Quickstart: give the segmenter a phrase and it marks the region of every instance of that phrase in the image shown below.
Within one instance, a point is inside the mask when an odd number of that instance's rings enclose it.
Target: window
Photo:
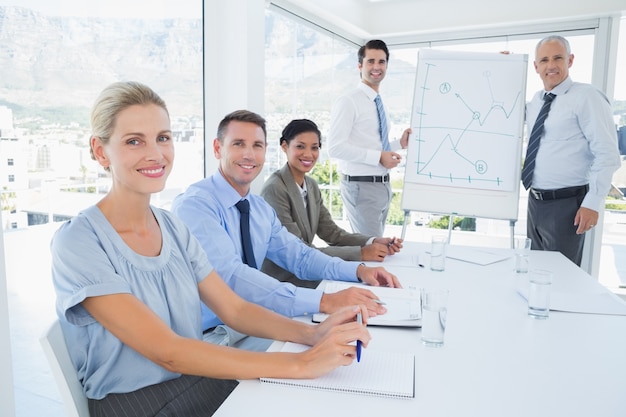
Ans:
[[[9,152],[8,165],[14,167],[15,175],[9,187],[16,195],[19,228],[47,219],[63,219],[73,216],[81,209],[98,201],[108,189],[110,182],[107,174],[89,156],[89,111],[98,93],[110,83],[122,80],[137,80],[153,88],[167,102],[176,148],[176,161],[165,190],[154,196],[153,204],[167,208],[173,198],[191,183],[203,177],[204,131],[203,121],[202,56],[202,0],[183,0],[175,2],[157,2],[148,7],[113,1],[90,1],[52,0],[48,2],[22,0],[17,7],[12,0],[0,0],[0,18],[5,36],[0,56],[0,66],[16,70],[7,72],[0,79],[0,155]],[[47,212],[52,216],[29,215]]]
[[[315,28],[295,18],[267,9],[266,14],[265,84],[265,116],[267,120],[267,138],[268,144],[264,169],[265,179],[287,161],[279,145],[279,138],[284,127],[293,119],[306,118],[316,122],[322,134],[322,147],[316,169],[324,169],[328,160],[327,145],[327,134],[329,129],[331,108],[335,100],[343,93],[356,86],[359,80],[357,65],[357,47],[328,32]],[[338,193],[338,181],[329,174],[327,183],[320,183],[326,206],[334,216],[341,217],[343,206]],[[331,174],[336,171],[331,166]]]
[[[618,128],[618,143],[621,155],[626,155],[626,79],[621,75],[626,73],[626,16],[621,19],[616,68],[616,74],[613,105],[615,121]],[[626,178],[618,177],[617,181],[622,193],[626,192]]]
[[[15,176],[13,174],[9,174],[8,177],[8,182],[10,182],[11,183],[15,181]]]
[[[357,84],[359,79],[357,64],[357,47],[349,44],[333,35],[320,29],[315,29],[295,19],[269,9],[266,12],[265,82],[265,112],[267,120],[268,144],[265,167],[266,176],[283,165],[286,159],[278,144],[283,127],[293,119],[300,118],[308,118],[318,125],[323,136],[329,131],[330,113],[334,100]],[[320,162],[327,158],[324,145]]]

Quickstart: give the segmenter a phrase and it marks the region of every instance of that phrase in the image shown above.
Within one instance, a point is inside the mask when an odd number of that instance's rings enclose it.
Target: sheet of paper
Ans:
[[[383,262],[383,267],[392,266],[415,267],[424,267],[423,261],[427,259],[421,259],[420,254],[413,254],[407,251],[402,251],[390,256],[386,256]],[[367,266],[380,266],[381,264],[377,262],[369,262]],[[422,255],[422,257],[426,257],[428,255]]]
[[[550,310],[555,311],[592,314],[619,315],[626,315],[626,302],[623,301],[608,293],[583,294],[563,292],[551,291],[550,296]],[[524,299],[528,298],[528,288],[517,287],[517,291]]]
[[[495,251],[491,251],[487,248],[484,249],[480,248],[474,248],[452,245],[448,245],[446,252],[446,257],[448,258],[476,264],[484,266],[511,258],[514,255],[506,253],[498,253]]]

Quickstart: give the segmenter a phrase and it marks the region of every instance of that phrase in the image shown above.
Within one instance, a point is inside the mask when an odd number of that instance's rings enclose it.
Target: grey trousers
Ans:
[[[340,184],[340,190],[347,216],[353,232],[376,237],[382,237],[383,235],[392,195],[391,187],[390,183],[350,182],[343,178]]]
[[[531,249],[538,250],[559,251],[577,265],[581,265],[585,234],[576,235],[577,226],[574,226],[574,218],[584,198],[584,194],[572,197],[552,200],[536,200],[530,195],[528,199],[527,222],[527,236],[532,240]]]

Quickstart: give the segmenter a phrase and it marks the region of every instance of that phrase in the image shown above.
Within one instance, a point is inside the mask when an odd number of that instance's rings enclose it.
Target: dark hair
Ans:
[[[222,143],[225,136],[227,128],[231,121],[235,121],[246,122],[252,123],[262,128],[265,138],[267,137],[266,124],[265,119],[261,116],[255,113],[248,110],[236,110],[226,115],[218,125],[217,136],[218,140]]]
[[[380,40],[370,40],[364,45],[359,48],[358,53],[358,62],[362,65],[367,49],[372,49],[383,50],[386,55],[386,60],[389,61],[389,51],[384,41]]]
[[[282,131],[282,135],[279,142],[282,146],[283,141],[289,144],[297,135],[307,132],[312,132],[317,134],[320,148],[322,144],[321,141],[321,133],[319,129],[316,124],[312,121],[307,119],[295,119],[288,123]]]

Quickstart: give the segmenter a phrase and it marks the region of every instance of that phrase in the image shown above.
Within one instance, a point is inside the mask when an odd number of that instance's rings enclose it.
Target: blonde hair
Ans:
[[[107,144],[115,127],[116,118],[119,113],[129,107],[135,105],[143,105],[154,104],[164,109],[169,116],[166,105],[162,98],[147,86],[138,82],[130,81],[125,82],[118,82],[111,84],[102,91],[96,100],[92,108],[91,115],[91,137],[98,137],[103,144]],[[95,160],[95,156],[93,152],[93,148],[90,147],[91,158]]]

